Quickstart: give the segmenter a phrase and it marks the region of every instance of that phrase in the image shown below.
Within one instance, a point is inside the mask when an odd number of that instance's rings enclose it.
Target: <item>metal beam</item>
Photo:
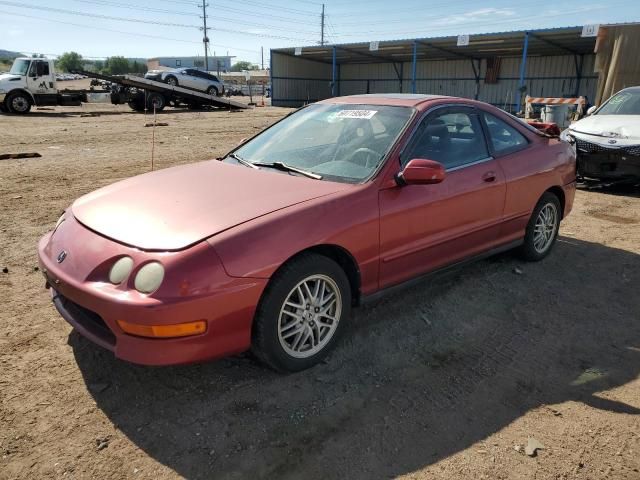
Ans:
[[[552,40],[547,39],[538,35],[531,33],[530,32],[531,37],[532,37],[543,42],[562,50],[566,51],[571,54],[576,55],[577,53],[576,51],[568,47],[566,47]]]
[[[338,96],[337,95],[337,68],[336,53],[336,49],[335,45],[332,49],[332,76],[331,91],[332,97]]]
[[[521,63],[520,68],[519,78],[518,89],[516,93],[516,114],[521,104],[525,76],[526,72],[526,65],[528,49],[529,39],[529,32],[525,32]]]
[[[417,62],[417,46],[418,42],[414,41],[413,45],[412,64],[412,93],[415,94],[416,92],[416,84]]]
[[[476,68],[475,60],[471,59],[471,63],[474,73],[475,81],[476,85],[474,97],[475,100],[478,100],[479,95],[480,77],[481,63],[481,59],[476,60],[478,63]]]
[[[444,52],[457,57],[471,59],[477,59],[477,57],[471,55],[446,48],[435,45],[433,43],[417,40],[415,42],[428,47]]]
[[[580,60],[578,62],[578,55],[574,55],[574,59],[576,70],[576,85],[574,97],[579,97],[579,91],[580,89],[583,72],[584,58],[584,54],[579,55]]]

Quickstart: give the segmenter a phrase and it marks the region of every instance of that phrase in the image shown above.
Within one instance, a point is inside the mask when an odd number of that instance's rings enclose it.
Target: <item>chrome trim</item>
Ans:
[[[448,169],[445,169],[446,172],[451,172],[459,170],[479,164],[487,162],[495,159],[495,158],[491,156],[473,162]]]

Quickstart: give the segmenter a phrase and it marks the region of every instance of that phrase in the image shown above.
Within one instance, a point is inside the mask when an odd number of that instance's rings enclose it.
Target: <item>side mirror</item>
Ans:
[[[589,108],[586,113],[587,116],[591,115],[597,110],[597,106],[594,105]]]
[[[436,161],[425,159],[412,159],[407,164],[402,171],[397,174],[395,178],[396,182],[399,186],[410,185],[420,185],[441,183],[445,177],[445,169],[443,165]]]

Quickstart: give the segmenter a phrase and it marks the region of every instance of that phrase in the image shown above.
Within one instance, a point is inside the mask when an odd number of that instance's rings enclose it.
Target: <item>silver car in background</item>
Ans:
[[[159,81],[175,86],[179,86],[204,92],[210,95],[219,96],[224,95],[224,83],[215,76],[204,71],[188,68],[170,70],[151,70],[145,74],[145,78],[152,80]]]

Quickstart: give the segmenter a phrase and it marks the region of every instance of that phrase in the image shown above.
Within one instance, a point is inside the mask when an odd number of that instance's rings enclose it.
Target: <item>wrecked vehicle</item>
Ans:
[[[579,176],[586,179],[613,181],[640,180],[640,86],[624,89],[612,96],[600,107],[591,107],[588,112],[589,116],[573,124],[561,134],[561,138],[575,145],[577,156],[577,171]]]

